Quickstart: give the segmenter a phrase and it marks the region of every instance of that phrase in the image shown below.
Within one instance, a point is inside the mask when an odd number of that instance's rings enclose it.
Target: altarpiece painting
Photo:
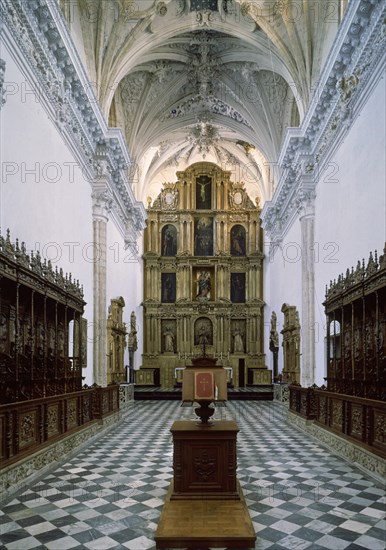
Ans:
[[[231,228],[230,237],[230,251],[232,256],[246,256],[246,233],[245,228],[241,225],[236,225]]]
[[[231,301],[234,303],[245,303],[246,299],[246,294],[245,290],[246,284],[245,278],[245,273],[237,272],[235,273],[231,273]]]
[[[176,273],[161,273],[161,301],[164,303],[174,303],[176,300]]]
[[[177,231],[175,225],[169,224],[162,228],[161,239],[161,256],[175,256],[177,253]]]
[[[213,219],[209,217],[204,216],[195,219],[194,226],[195,231],[194,234],[195,235],[194,242],[194,250],[195,256],[213,256]]]

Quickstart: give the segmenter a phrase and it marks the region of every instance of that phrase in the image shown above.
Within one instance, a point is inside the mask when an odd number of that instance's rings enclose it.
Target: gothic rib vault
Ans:
[[[299,125],[306,111],[326,57],[336,32],[345,1],[336,2],[334,14],[322,8],[320,1],[296,2],[292,0],[244,2],[240,0],[119,0],[86,2],[77,0],[84,53],[89,76],[109,125],[122,128],[135,169],[131,175],[137,199],[146,203],[148,195],[153,199],[159,194],[162,181],[174,181],[176,170],[184,170],[189,164],[202,160],[211,161],[235,172],[234,179],[243,180],[252,199],[259,197],[262,204],[271,198],[279,176],[276,165],[286,128]],[[62,0],[61,5],[67,20],[74,16],[68,2]]]

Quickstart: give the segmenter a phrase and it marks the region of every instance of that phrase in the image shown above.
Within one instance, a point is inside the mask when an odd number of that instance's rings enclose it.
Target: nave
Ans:
[[[181,408],[179,402],[142,401],[132,403],[120,425],[89,446],[62,461],[57,467],[5,505],[0,513],[0,549],[25,550],[32,548],[99,550],[125,548],[131,550],[155,549],[154,536],[172,474],[172,442],[169,430],[175,419],[194,419],[193,408]],[[227,402],[227,407],[216,409],[215,419],[237,420],[240,430],[238,437],[238,474],[257,536],[256,549],[272,549],[315,550],[323,548],[332,550],[359,549],[385,550],[385,492],[381,484],[361,470],[335,455],[286,422],[284,409],[271,402]],[[208,500],[208,515],[211,504]]]

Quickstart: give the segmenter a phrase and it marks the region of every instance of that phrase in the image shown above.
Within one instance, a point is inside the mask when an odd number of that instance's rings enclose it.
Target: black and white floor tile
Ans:
[[[132,403],[122,424],[73,458],[58,465],[57,469],[4,505],[0,513],[0,549],[25,550],[34,548],[107,550],[112,549],[146,550],[155,548],[154,535],[172,474],[172,443],[170,431],[173,420],[194,418],[193,408],[180,408],[180,403],[175,401],[144,401]],[[238,477],[242,485],[257,536],[255,549],[321,550],[386,550],[385,487],[287,424],[278,407],[269,402],[249,402],[235,401],[216,411],[215,419],[234,419],[239,423],[238,448]]]

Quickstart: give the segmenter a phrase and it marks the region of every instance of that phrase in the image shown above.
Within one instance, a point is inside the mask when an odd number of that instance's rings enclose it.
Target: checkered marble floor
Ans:
[[[96,443],[69,460],[63,462],[53,471],[4,506],[0,514],[0,549],[25,550],[32,548],[105,550],[122,548],[132,550],[155,549],[154,535],[172,474],[172,442],[169,430],[174,419],[195,419],[193,408],[181,408],[178,401],[144,401],[132,403],[123,423]],[[256,549],[277,549],[386,550],[385,488],[355,467],[337,457],[286,423],[279,407],[270,402],[241,402],[228,402],[226,408],[217,409],[215,419],[237,420],[240,430],[238,437],[238,477],[242,485],[257,536]]]

